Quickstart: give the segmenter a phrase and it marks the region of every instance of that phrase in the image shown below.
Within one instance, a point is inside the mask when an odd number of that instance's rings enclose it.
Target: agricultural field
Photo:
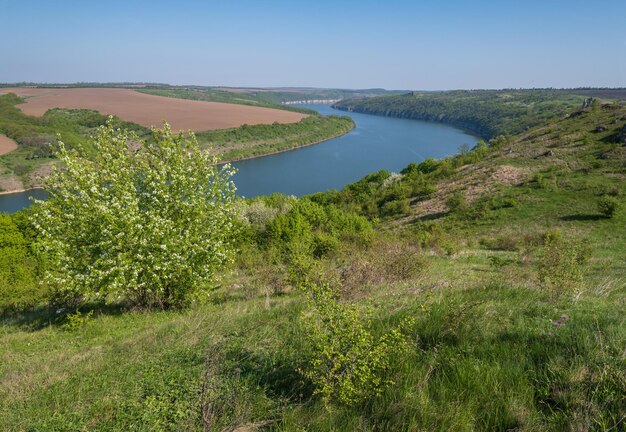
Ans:
[[[231,104],[164,97],[137,92],[133,89],[111,88],[1,88],[0,94],[12,93],[25,98],[25,103],[17,105],[26,115],[41,116],[47,111],[54,108],[95,110],[104,115],[114,115],[124,120],[147,127],[160,126],[166,119],[174,131],[185,130],[202,131],[236,127],[246,124],[294,123],[299,121],[306,116],[300,113],[263,107],[254,107],[237,104]]]
[[[17,145],[14,140],[11,139],[5,136],[0,134],[0,155],[1,155],[12,152],[13,150],[17,149]]]

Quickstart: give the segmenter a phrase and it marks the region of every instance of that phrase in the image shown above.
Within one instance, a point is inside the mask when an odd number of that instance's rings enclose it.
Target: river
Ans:
[[[232,163],[239,170],[234,179],[240,196],[251,197],[277,192],[299,196],[330,189],[338,189],[361,178],[370,173],[383,169],[398,172],[411,162],[419,162],[427,158],[442,158],[456,153],[462,144],[474,145],[478,138],[466,132],[444,124],[355,113],[349,113],[357,126],[348,134],[314,145],[263,157]],[[0,212],[15,212],[29,205],[28,195],[34,195],[41,200],[46,195],[42,189],[20,193],[0,195]],[[327,105],[300,105],[314,109],[325,115],[348,115]]]

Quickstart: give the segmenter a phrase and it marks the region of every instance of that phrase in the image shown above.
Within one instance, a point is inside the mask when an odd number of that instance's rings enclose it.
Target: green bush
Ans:
[[[309,304],[314,311],[315,315],[305,317],[306,333],[311,338],[313,349],[312,356],[307,366],[302,372],[305,377],[311,380],[315,387],[315,393],[321,396],[327,405],[334,404],[350,406],[362,403],[381,394],[384,389],[393,382],[389,375],[392,360],[409,349],[408,339],[402,329],[410,326],[412,322],[408,320],[379,338],[371,332],[371,310],[363,316],[356,306],[339,302],[338,292],[328,284],[314,282],[308,275],[309,269],[301,267],[300,263],[293,269],[297,285],[307,296]]]
[[[53,172],[47,183],[48,201],[37,201],[33,209],[32,220],[40,236],[37,243],[38,248],[50,261],[44,278],[56,290],[57,298],[65,298],[70,304],[85,299],[127,299],[138,305],[166,307],[186,303],[213,287],[215,271],[231,259],[234,225],[234,186],[229,179],[233,172],[229,165],[218,168],[214,157],[200,149],[193,135],[188,139],[182,134],[173,134],[166,123],[163,130],[154,130],[154,141],[146,142],[127,130],[114,129],[111,119],[108,124],[98,129],[98,133],[92,144],[98,156],[92,159],[82,150],[69,150],[60,142],[58,156],[67,169]],[[134,152],[128,147],[131,141],[138,147]]]
[[[28,227],[21,218],[21,214],[16,215],[0,214],[0,310],[13,309],[22,309],[43,302],[47,294],[47,289],[45,285],[38,282],[39,263],[32,254],[30,248],[32,239],[29,234]]]
[[[461,212],[467,209],[468,205],[466,198],[462,192],[456,192],[448,197],[446,201],[446,206],[450,212]]]
[[[621,206],[620,200],[616,197],[607,195],[601,197],[598,201],[598,209],[602,215],[608,218],[612,218],[619,210]]]
[[[547,291],[555,297],[560,297],[565,294],[571,293],[581,289],[584,276],[587,270],[587,265],[591,252],[587,244],[581,240],[564,239],[558,231],[548,231],[544,237],[544,250],[539,262],[539,279],[543,289]]]

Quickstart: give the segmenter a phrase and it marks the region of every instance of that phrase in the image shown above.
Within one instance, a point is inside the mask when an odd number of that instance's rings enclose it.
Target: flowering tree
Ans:
[[[64,299],[107,298],[128,299],[138,305],[166,307],[183,303],[212,287],[216,270],[230,259],[232,250],[234,185],[230,179],[235,170],[228,165],[217,167],[215,157],[200,149],[194,135],[173,134],[166,122],[162,130],[153,130],[154,141],[140,140],[134,133],[114,128],[110,119],[106,126],[100,127],[93,141],[94,152],[87,153],[82,149],[69,150],[61,141],[56,155],[64,163],[64,169],[56,169],[47,182],[48,200],[35,202],[33,220],[40,235],[39,248],[48,260],[47,280]]]

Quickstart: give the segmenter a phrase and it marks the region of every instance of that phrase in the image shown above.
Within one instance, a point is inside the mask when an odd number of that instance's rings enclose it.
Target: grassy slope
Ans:
[[[603,430],[624,428],[626,326],[622,315],[625,305],[626,211],[609,220],[598,216],[594,202],[603,193],[626,194],[624,146],[613,142],[617,130],[625,124],[626,109],[612,110],[597,106],[578,117],[561,120],[533,130],[477,162],[466,165],[438,181],[438,191],[429,201],[414,199],[407,215],[385,219],[378,228],[386,242],[398,235],[418,243],[424,232],[439,233],[424,244],[424,269],[416,276],[402,281],[366,284],[350,295],[351,300],[376,307],[375,331],[384,331],[406,316],[416,317],[414,349],[394,361],[394,384],[377,399],[358,407],[326,410],[297,372],[304,362],[309,343],[298,324],[303,307],[300,295],[292,291],[264,299],[267,281],[257,276],[263,271],[279,271],[265,262],[238,269],[211,303],[183,312],[124,312],[114,309],[99,309],[94,320],[75,331],[64,331],[47,310],[3,318],[0,357],[0,430],[202,430],[199,396],[206,370],[210,371],[209,399],[215,402],[213,423],[216,429],[327,430]],[[538,288],[536,265],[542,247],[526,251],[525,242],[556,226],[568,237],[587,238],[593,251],[590,271],[585,280],[585,290],[575,301],[568,297],[556,301]],[[455,192],[465,193],[470,203],[467,210],[449,213],[436,209]],[[524,170],[512,181],[491,174],[511,165]],[[493,208],[483,205],[485,200],[515,198],[517,205]],[[347,259],[341,251],[325,260],[330,267]],[[594,133],[596,124],[610,125],[615,118],[619,122],[604,133]],[[511,260],[503,266],[490,265],[490,255]],[[553,324],[565,313],[569,318],[561,327]],[[221,368],[204,361],[219,357]],[[538,156],[551,149],[554,156]]]

